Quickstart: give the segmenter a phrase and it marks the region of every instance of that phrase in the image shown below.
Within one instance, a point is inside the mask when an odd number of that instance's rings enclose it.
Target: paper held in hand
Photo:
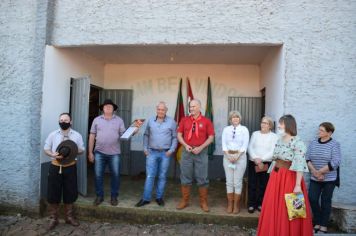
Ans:
[[[128,129],[126,129],[126,130],[120,138],[122,140],[129,140],[138,130],[142,125],[144,123],[145,119],[135,119],[132,123]]]

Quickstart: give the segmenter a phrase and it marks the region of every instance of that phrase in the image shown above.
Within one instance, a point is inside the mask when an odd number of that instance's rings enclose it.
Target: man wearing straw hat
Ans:
[[[82,136],[76,131],[70,128],[71,126],[71,117],[69,113],[62,113],[59,117],[59,124],[60,128],[50,133],[45,142],[44,151],[52,160],[49,168],[48,179],[48,192],[47,200],[49,204],[50,223],[48,228],[51,230],[55,228],[58,224],[59,205],[63,196],[63,200],[65,211],[65,222],[74,226],[78,226],[79,224],[75,219],[73,215],[73,204],[76,200],[78,196],[77,185],[77,179],[76,156],[85,150]]]

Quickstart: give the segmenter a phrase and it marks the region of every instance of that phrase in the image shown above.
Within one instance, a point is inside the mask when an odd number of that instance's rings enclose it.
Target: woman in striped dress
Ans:
[[[340,144],[331,137],[335,129],[332,123],[328,122],[322,122],[319,127],[319,138],[312,141],[309,146],[306,154],[306,158],[311,175],[309,190],[309,198],[313,214],[314,228],[315,233],[327,233],[327,227],[331,211],[331,205],[333,192],[337,183],[338,178],[337,170],[340,164],[341,158]],[[318,202],[321,198],[320,204]]]

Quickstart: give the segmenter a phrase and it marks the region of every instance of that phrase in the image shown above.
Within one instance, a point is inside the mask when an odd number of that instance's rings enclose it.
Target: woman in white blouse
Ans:
[[[272,160],[273,153],[278,137],[276,134],[271,131],[274,126],[273,121],[270,117],[264,116],[261,121],[261,131],[256,131],[252,134],[248,149],[249,158],[248,167],[248,212],[252,213],[256,210],[261,211],[261,207],[266,186],[268,181],[269,175],[267,172],[267,170]],[[257,186],[259,187],[257,192]]]
[[[241,115],[239,111],[231,111],[229,114],[229,120],[231,125],[225,127],[222,133],[222,148],[224,153],[224,157],[223,162],[226,178],[226,182],[227,194],[228,203],[227,212],[237,214],[240,210],[240,203],[243,177],[246,169],[246,152],[248,147],[249,137],[249,133],[248,129],[244,126],[240,125]]]

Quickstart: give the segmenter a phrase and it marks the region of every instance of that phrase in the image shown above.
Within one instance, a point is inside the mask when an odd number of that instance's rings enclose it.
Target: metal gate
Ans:
[[[262,98],[260,97],[228,97],[228,112],[233,111],[231,110],[236,110],[240,111],[242,118],[242,119],[240,123],[248,128],[250,135],[255,131],[260,129],[260,123],[262,115]]]
[[[133,96],[133,90],[115,89],[105,89],[100,91],[100,104],[102,104],[105,99],[111,99],[118,107],[116,114],[122,118],[124,122],[126,128],[131,124]],[[120,169],[120,173],[124,175],[130,175],[129,171],[131,166],[130,157],[130,141],[121,141],[121,146]]]

